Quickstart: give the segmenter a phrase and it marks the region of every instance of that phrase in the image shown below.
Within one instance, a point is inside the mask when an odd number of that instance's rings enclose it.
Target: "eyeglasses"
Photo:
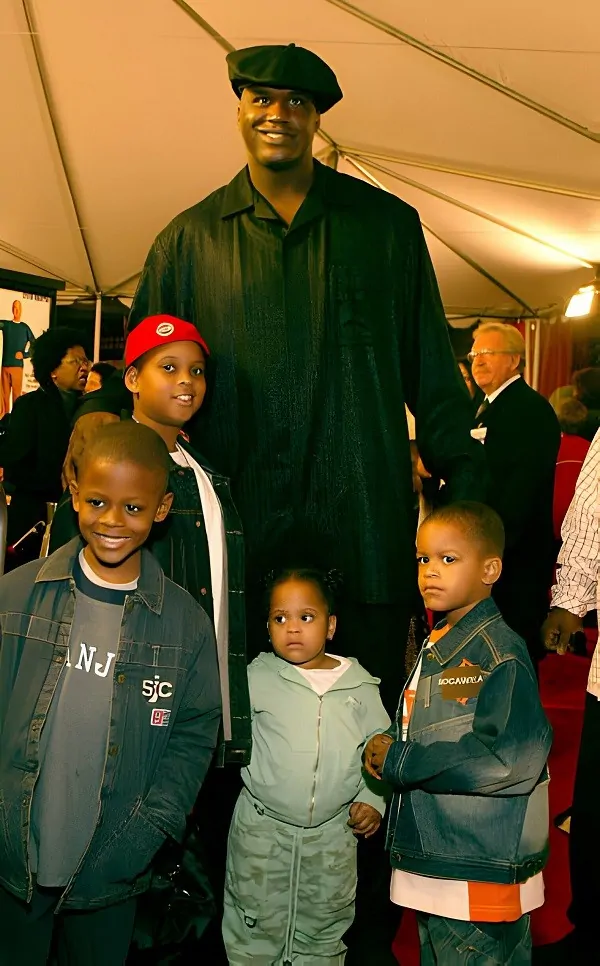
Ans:
[[[492,356],[498,354],[507,354],[512,355],[516,354],[507,350],[501,350],[483,349],[474,352],[470,352],[467,357],[470,363],[472,363],[479,357]]]
[[[90,361],[85,357],[67,357],[63,359],[63,363],[80,368],[86,368],[90,366]]]

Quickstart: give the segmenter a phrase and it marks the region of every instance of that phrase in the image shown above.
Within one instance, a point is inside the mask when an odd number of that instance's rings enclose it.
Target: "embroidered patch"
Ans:
[[[460,665],[455,667],[446,669],[439,677],[438,682],[443,700],[455,700],[464,705],[469,698],[477,696],[484,682],[484,677],[481,667],[463,659]]]
[[[154,680],[150,679],[145,679],[142,683],[142,695],[147,698],[148,702],[155,705],[159,698],[166,699],[173,697],[173,683],[166,681],[161,681],[159,675],[155,675]]]
[[[168,726],[171,713],[171,710],[163,709],[153,709],[151,713],[151,726],[166,727]]]
[[[174,331],[174,324],[165,322],[158,325],[156,329],[156,334],[163,337],[167,337],[171,335]]]

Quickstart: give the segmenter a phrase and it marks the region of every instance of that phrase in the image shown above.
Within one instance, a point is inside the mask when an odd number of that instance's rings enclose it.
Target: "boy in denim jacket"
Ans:
[[[33,561],[0,579],[0,964],[46,966],[54,938],[59,939],[57,966],[124,966],[132,935],[137,897],[149,887],[151,861],[167,838],[180,840],[215,748],[220,718],[220,689],[214,636],[208,615],[188,593],[167,579],[153,556],[143,547],[154,524],[165,520],[173,497],[167,490],[170,464],[166,443],[150,428],[131,421],[103,427],[89,443],[71,489],[82,535],[44,559]]]
[[[544,903],[543,871],[548,849],[547,759],[552,733],[540,702],[536,678],[524,642],[505,624],[490,594],[501,573],[505,533],[497,513],[483,505],[464,501],[434,511],[419,528],[417,539],[419,587],[427,608],[446,615],[431,633],[403,693],[395,724],[387,733],[373,736],[363,754],[367,771],[395,788],[387,839],[392,869],[391,901],[417,911],[422,966],[492,966],[524,966],[531,962],[530,912]]]

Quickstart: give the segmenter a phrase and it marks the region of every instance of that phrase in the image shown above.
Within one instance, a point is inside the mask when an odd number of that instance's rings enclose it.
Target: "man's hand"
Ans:
[[[119,417],[107,412],[95,412],[81,416],[77,421],[72,433],[63,467],[62,479],[65,489],[76,477],[76,468],[85,447],[100,427],[106,424],[119,421]]]
[[[350,807],[348,824],[352,829],[355,836],[361,835],[366,839],[372,836],[378,829],[381,823],[381,815],[377,809],[367,803],[359,802],[355,802]]]
[[[571,637],[575,633],[582,630],[582,619],[565,609],[558,607],[552,609],[542,627],[541,632],[542,641],[547,650],[563,655],[569,650]]]
[[[416,442],[410,440],[410,448],[412,469],[413,489],[415,493],[420,494],[422,491],[422,481],[425,479],[430,479],[431,475],[425,467],[418,452]]]
[[[363,753],[363,762],[365,769],[371,776],[380,780],[386,756],[390,746],[394,740],[390,735],[384,734],[376,734],[368,742]]]

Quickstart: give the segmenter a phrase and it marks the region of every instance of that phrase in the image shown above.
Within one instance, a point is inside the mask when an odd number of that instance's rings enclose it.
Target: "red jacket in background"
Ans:
[[[557,460],[553,504],[553,518],[554,536],[559,541],[561,537],[561,527],[565,516],[573,497],[579,475],[590,445],[589,441],[581,437],[563,433]]]

